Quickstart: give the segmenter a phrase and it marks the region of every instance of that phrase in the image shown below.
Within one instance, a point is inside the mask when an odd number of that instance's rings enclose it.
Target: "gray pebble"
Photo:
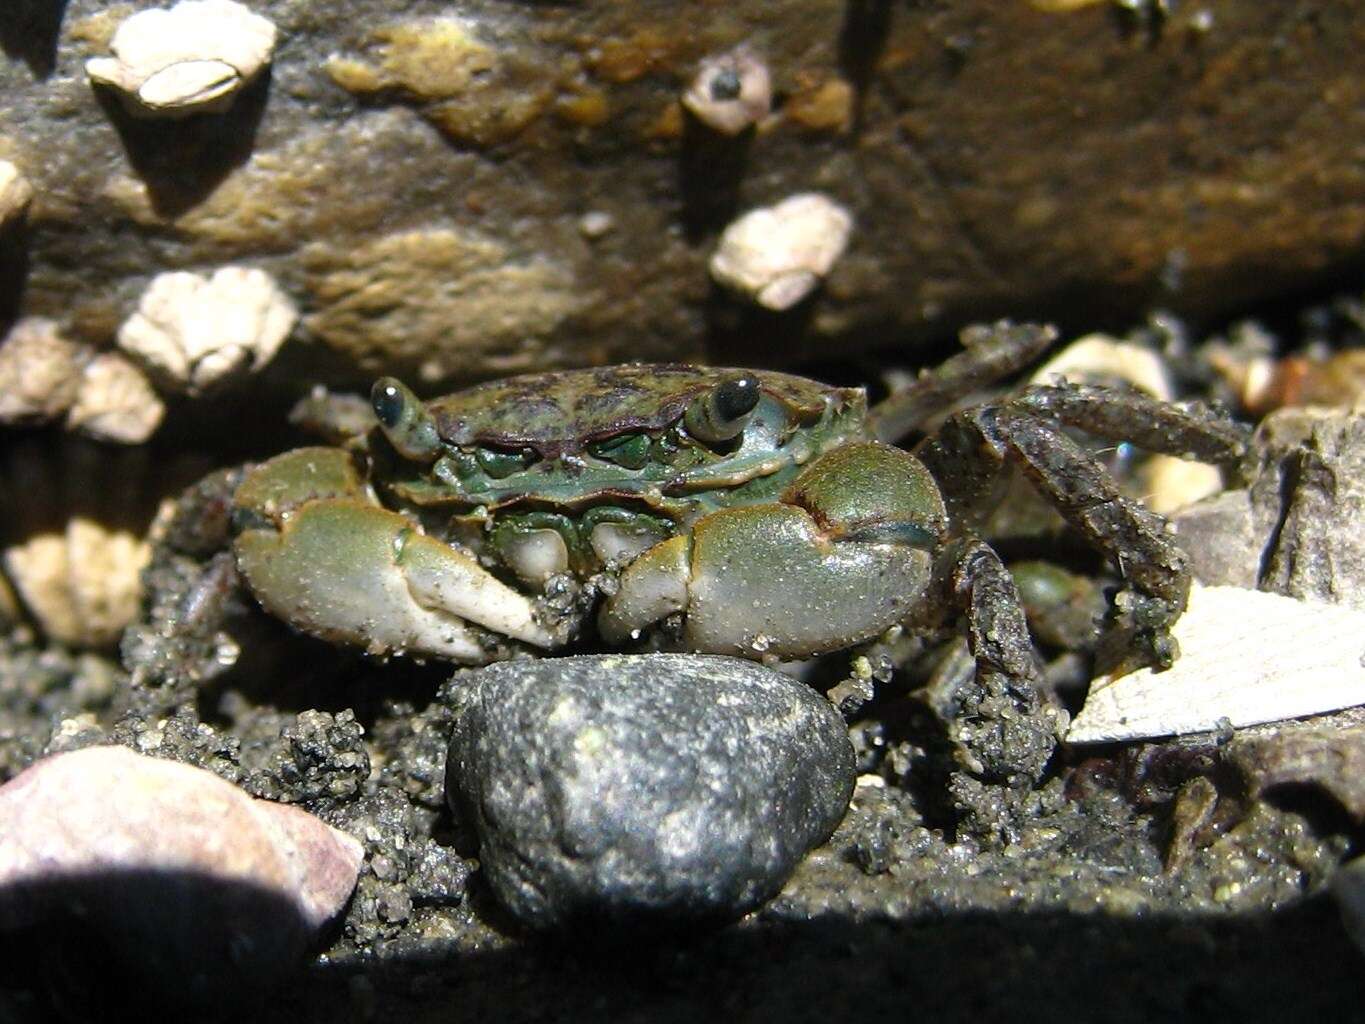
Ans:
[[[672,930],[735,919],[776,894],[807,850],[827,839],[846,809],[855,779],[853,751],[842,718],[820,694],[780,673],[735,658],[656,654],[595,656],[503,663],[458,673],[451,682],[456,722],[447,766],[447,797],[457,816],[478,835],[483,873],[500,903],[525,926],[541,930],[602,923],[627,929]]]

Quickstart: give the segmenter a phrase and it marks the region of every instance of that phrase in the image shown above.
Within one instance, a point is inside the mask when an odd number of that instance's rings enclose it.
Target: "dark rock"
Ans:
[[[1322,718],[1312,723],[1287,725],[1271,730],[1252,730],[1238,736],[1228,745],[1225,757],[1241,774],[1253,796],[1257,796],[1276,787],[1290,786],[1313,787],[1332,797],[1356,823],[1365,821],[1365,725],[1350,723],[1361,715],[1359,710]]]
[[[485,877],[501,903],[523,924],[540,930],[596,922],[651,929],[672,929],[736,918],[776,894],[805,852],[827,838],[845,811],[854,783],[854,757],[842,719],[820,694],[778,673],[739,659],[677,655],[583,657],[498,664],[457,674],[451,684],[457,720],[447,764],[447,795],[457,815],[477,833]]]
[[[1340,910],[1344,927],[1360,950],[1365,953],[1365,857],[1358,857],[1343,867],[1333,878],[1332,889]]]
[[[20,166],[36,191],[28,230],[0,262],[0,310],[58,317],[82,339],[103,343],[132,310],[148,277],[161,270],[239,262],[267,268],[309,313],[308,333],[322,344],[281,353],[270,379],[367,376],[379,364],[434,379],[484,377],[518,366],[702,355],[708,321],[739,320],[731,336],[770,360],[829,352],[831,344],[892,344],[939,336],[993,307],[1121,317],[1160,301],[1185,313],[1219,313],[1266,291],[1284,292],[1351,265],[1365,236],[1356,145],[1365,118],[1354,95],[1361,3],[1311,4],[1289,18],[1275,5],[1190,4],[1141,30],[1103,3],[931,4],[791,0],[703,5],[493,3],[450,5],[257,0],[249,6],[278,25],[283,40],[272,67],[225,112],[176,123],[134,121],[88,84],[84,61],[107,54],[110,36],[130,10],[169,5],[148,0],[116,7],[98,0],[8,0],[0,6],[0,49],[22,59],[0,62],[4,157]],[[705,302],[705,263],[728,220],[817,184],[854,213],[855,237],[812,317],[767,318]],[[689,128],[677,100],[704,60],[742,46],[762,55],[784,104],[757,132],[722,149]],[[595,240],[579,232],[584,212],[609,216],[616,229]]]

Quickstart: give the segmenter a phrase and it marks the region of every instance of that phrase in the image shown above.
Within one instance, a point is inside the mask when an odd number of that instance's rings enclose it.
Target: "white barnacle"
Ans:
[[[294,305],[263,270],[224,266],[208,278],[188,272],[158,274],[141,297],[138,310],[119,328],[117,344],[145,366],[159,381],[196,395],[234,376],[261,369],[277,352],[298,319]]]
[[[788,309],[807,296],[828,272],[847,246],[853,218],[845,208],[820,193],[799,193],[771,207],[757,208],[728,225],[710,262],[710,272],[717,282],[750,297],[760,305],[776,311]]]
[[[36,622],[48,638],[78,648],[108,648],[115,645],[124,628],[136,617],[141,602],[141,573],[150,558],[150,546],[135,534],[77,515],[67,520],[60,530],[36,533],[0,549],[0,563]]]
[[[0,228],[4,227],[20,217],[27,209],[33,197],[33,189],[29,182],[13,163],[6,161],[0,161]]]
[[[740,47],[726,53],[704,59],[688,90],[682,96],[682,103],[698,120],[722,134],[734,136],[760,121],[770,113],[772,98],[770,74],[764,62],[746,47]]]
[[[0,344],[0,423],[38,423],[51,421],[65,414],[75,400],[83,369],[90,356],[89,351],[63,338],[53,320],[31,317],[19,321]]]
[[[93,356],[84,366],[73,403],[67,413],[66,427],[101,440],[124,444],[141,444],[151,436],[164,418],[165,406],[143,373],[119,353],[105,352]]]
[[[175,117],[226,110],[235,94],[251,82],[270,62],[278,35],[274,24],[234,0],[183,0],[172,8],[143,10],[121,23],[111,42],[112,57],[92,58],[85,66],[91,82],[116,89],[132,114],[153,117]]]

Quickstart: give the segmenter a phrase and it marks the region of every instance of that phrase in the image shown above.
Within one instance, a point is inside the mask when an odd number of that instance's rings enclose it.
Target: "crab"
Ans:
[[[989,506],[1004,464],[1016,464],[1072,525],[1115,562],[1126,585],[1115,599],[1109,629],[1133,663],[1169,664],[1176,654],[1168,629],[1184,608],[1191,577],[1165,521],[1124,496],[1109,475],[1068,436],[1066,426],[1235,467],[1247,454],[1246,430],[1199,406],[1180,406],[1096,387],[1036,386],[1004,399],[951,413],[911,451],[891,444],[944,413],[963,395],[1028,363],[1056,337],[1050,328],[1005,323],[965,331],[966,351],[872,410],[864,392],[765,370],[638,364],[534,374],[496,381],[424,402],[395,378],[382,378],[371,391],[375,427],[339,445],[296,448],[249,469],[231,500],[235,565],[262,607],[302,632],[383,655],[398,653],[478,665],[526,650],[552,651],[593,630],[611,646],[653,641],[691,652],[797,659],[850,647],[902,624],[922,626],[965,615],[973,655],[1014,677],[1029,677],[1027,630],[1009,574],[993,550],[972,532],[975,511]]]

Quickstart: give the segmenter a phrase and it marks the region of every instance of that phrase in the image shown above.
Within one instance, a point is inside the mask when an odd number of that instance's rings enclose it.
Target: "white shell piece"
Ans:
[[[209,278],[184,271],[158,275],[144,292],[137,311],[123,324],[118,333],[118,345],[145,365],[160,379],[196,395],[234,376],[261,369],[277,352],[298,319],[295,307],[265,271],[238,267],[222,267]]]
[[[846,209],[822,194],[801,192],[773,206],[752,210],[728,225],[710,262],[710,272],[717,282],[753,298],[758,304],[777,311],[790,308],[812,291],[847,247],[853,219]]]
[[[33,197],[33,190],[31,185],[14,164],[7,161],[0,161],[0,227],[4,226],[22,214],[27,208]]]
[[[1162,673],[1143,669],[1115,679],[1100,677],[1093,682],[1086,703],[1072,723],[1066,738],[1069,743],[1095,743],[1184,734],[1296,718],[1365,704],[1365,613],[1342,606],[1307,602],[1267,592],[1224,586],[1193,586],[1187,610],[1172,629],[1182,652],[1172,668]]]
[[[123,21],[110,43],[113,57],[94,58],[86,63],[87,76],[94,82],[120,90],[130,110],[148,116],[177,116],[225,109],[232,96],[256,77],[271,60],[277,36],[274,24],[233,0],[185,0],[171,8],[144,10]]]

